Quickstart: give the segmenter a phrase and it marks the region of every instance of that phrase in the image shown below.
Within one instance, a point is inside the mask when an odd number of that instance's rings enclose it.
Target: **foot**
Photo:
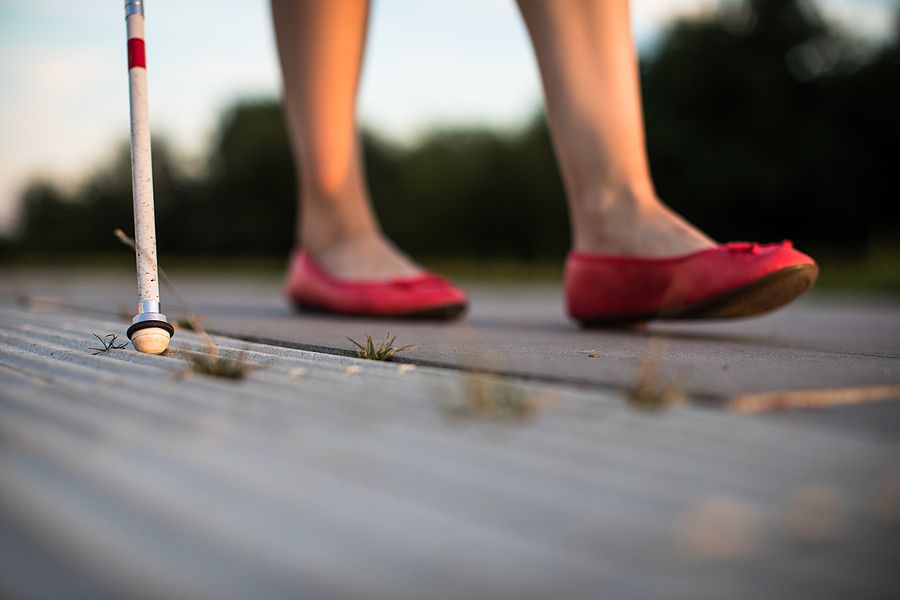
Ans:
[[[794,249],[790,241],[774,244],[730,244],[705,252],[683,256],[673,260],[633,260],[617,257],[569,255],[566,266],[566,297],[569,314],[586,325],[604,325],[653,319],[734,318],[752,316],[770,311],[789,302],[810,288],[817,277],[818,268],[812,258]]]
[[[578,210],[575,215],[575,239],[574,250],[582,253],[661,257],[681,255],[716,246],[716,242],[655,198],[644,201],[631,200],[608,203],[600,210]]]
[[[323,247],[314,247],[304,246],[304,250],[329,274],[338,279],[355,280],[374,280],[421,275],[424,271],[382,235],[378,233],[372,233],[332,242]]]

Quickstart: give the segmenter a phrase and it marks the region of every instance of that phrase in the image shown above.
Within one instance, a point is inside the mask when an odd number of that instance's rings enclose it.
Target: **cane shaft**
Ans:
[[[151,148],[144,35],[143,3],[132,0],[126,3],[126,15],[128,46],[132,176],[139,312],[144,302],[159,302],[159,285],[156,249],[155,214],[153,190]]]

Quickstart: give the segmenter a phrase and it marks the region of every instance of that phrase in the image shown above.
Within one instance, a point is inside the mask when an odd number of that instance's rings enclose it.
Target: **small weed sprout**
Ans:
[[[414,345],[411,344],[400,347],[394,347],[394,342],[397,336],[392,336],[388,333],[385,340],[380,346],[376,347],[371,335],[366,334],[366,344],[363,345],[348,337],[346,338],[357,347],[356,354],[358,358],[381,361],[389,361],[398,353],[411,349]]]
[[[127,347],[128,343],[116,344],[118,336],[115,334],[110,333],[101,338],[100,336],[95,333],[91,334],[100,341],[102,348],[98,348],[90,347],[89,350],[93,350],[92,355],[97,355],[109,352],[111,350],[123,349]]]

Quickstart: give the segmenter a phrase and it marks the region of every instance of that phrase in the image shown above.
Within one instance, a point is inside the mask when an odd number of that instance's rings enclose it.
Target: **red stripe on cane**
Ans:
[[[127,40],[128,58],[128,67],[129,69],[136,67],[146,68],[145,44],[143,39],[137,38],[131,38]]]

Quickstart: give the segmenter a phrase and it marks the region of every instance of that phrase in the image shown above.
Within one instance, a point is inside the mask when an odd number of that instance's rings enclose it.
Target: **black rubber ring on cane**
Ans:
[[[135,323],[128,328],[126,334],[130,341],[134,333],[140,330],[148,328],[161,328],[168,332],[170,338],[174,336],[175,328],[169,323],[164,321],[154,320],[148,320]]]

